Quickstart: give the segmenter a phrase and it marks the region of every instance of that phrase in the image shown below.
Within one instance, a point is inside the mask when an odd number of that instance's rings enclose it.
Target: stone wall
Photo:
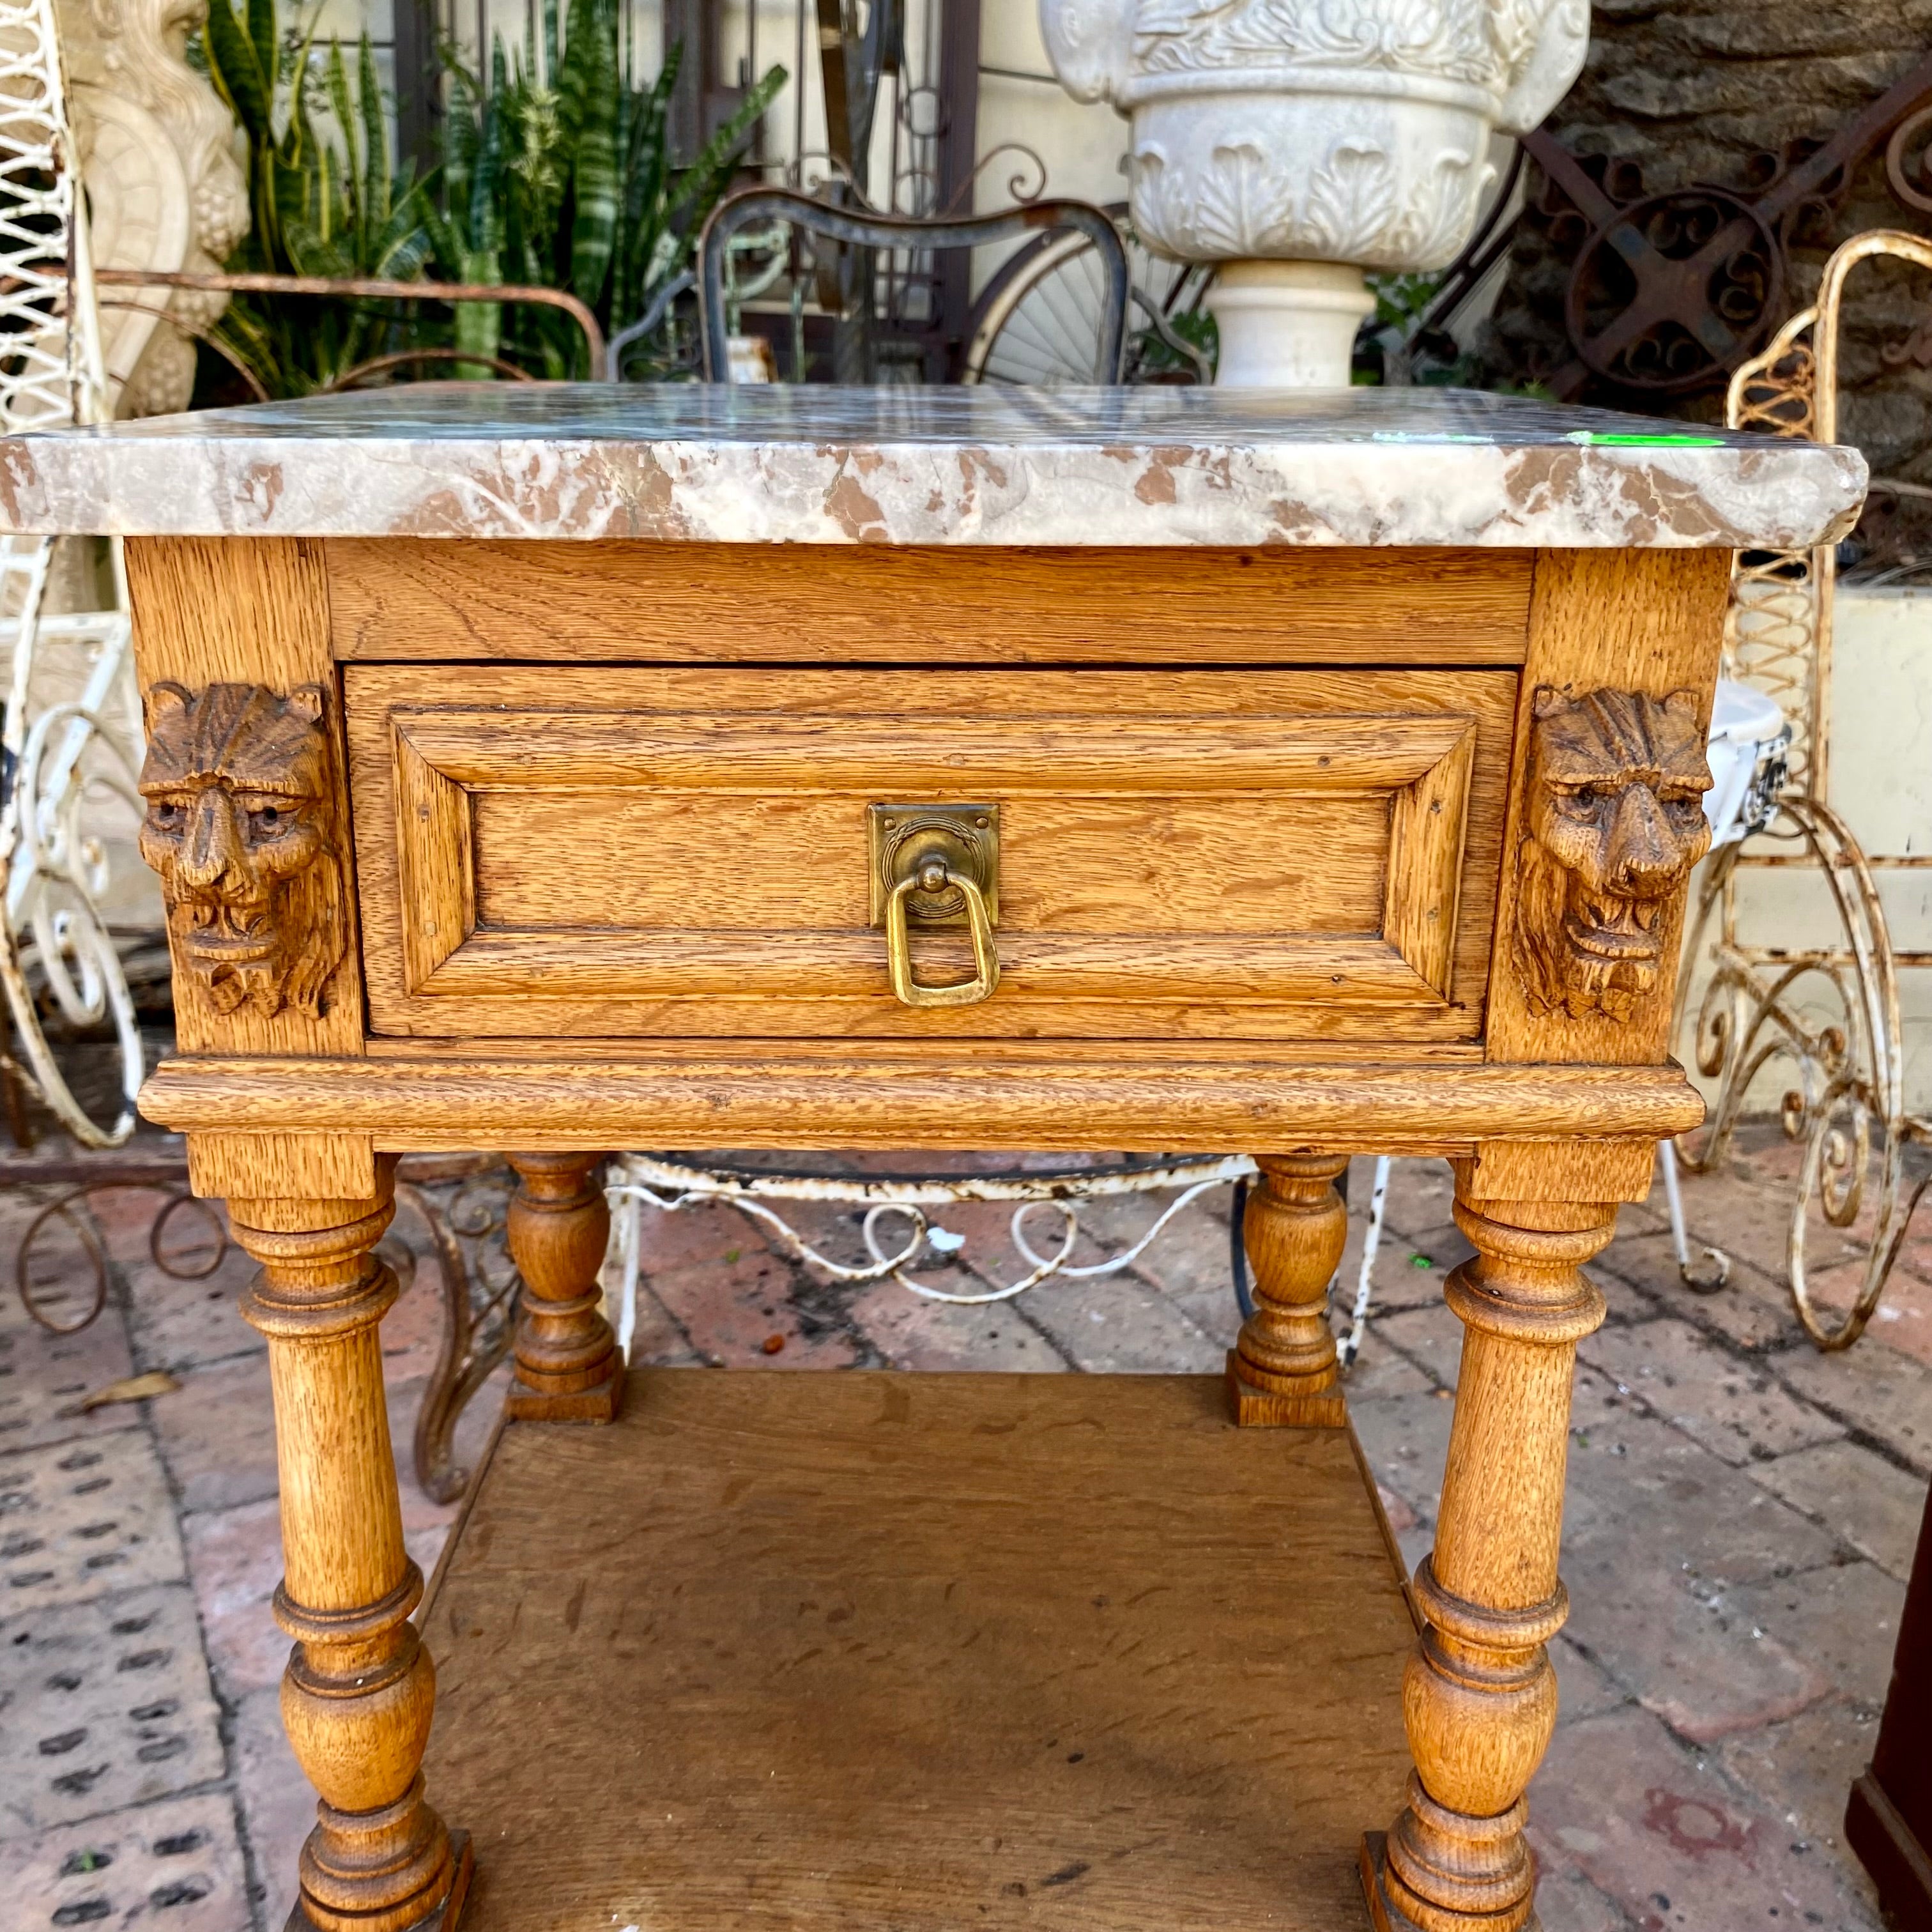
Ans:
[[[1932,0],[1597,0],[1588,66],[1547,126],[1574,154],[1601,154],[1636,163],[1650,193],[1700,182],[1750,191],[1766,155],[1788,156],[1792,144],[1828,138],[1932,49]],[[1878,266],[1861,269],[1851,284],[1841,433],[1863,446],[1877,472],[1932,484],[1932,367],[1884,365],[1880,344],[1899,342],[1932,312],[1932,276]],[[1570,261],[1533,210],[1520,227],[1508,279],[1482,345],[1486,374],[1492,380],[1527,382],[1568,360],[1562,314]],[[1827,233],[1808,236],[1794,250],[1786,312],[1811,300],[1830,245],[1868,227],[1904,226],[1932,232],[1932,222],[1904,211],[1888,191],[1881,154],[1858,169]],[[1722,387],[1676,399],[1615,390],[1598,382],[1579,400],[1714,421],[1722,415]]]

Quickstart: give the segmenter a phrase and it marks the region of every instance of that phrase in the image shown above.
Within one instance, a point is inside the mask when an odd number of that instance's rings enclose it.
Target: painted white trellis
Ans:
[[[11,654],[6,707],[0,730],[0,877],[4,878],[4,934],[0,968],[18,1050],[11,1063],[79,1141],[94,1148],[118,1145],[131,1134],[143,1061],[140,1036],[119,960],[98,905],[107,883],[103,845],[81,823],[89,796],[115,794],[137,812],[138,710],[119,544],[112,547],[112,608],[50,616],[44,609],[58,539],[16,536],[0,540],[0,640]],[[0,424],[10,432],[97,423],[110,416],[88,244],[52,0],[0,0]],[[43,998],[77,1028],[112,1021],[121,1060],[121,1101],[110,1125],[96,1122],[75,1099],[50,1051],[40,1021]],[[56,656],[87,670],[78,698],[40,703],[36,677]]]

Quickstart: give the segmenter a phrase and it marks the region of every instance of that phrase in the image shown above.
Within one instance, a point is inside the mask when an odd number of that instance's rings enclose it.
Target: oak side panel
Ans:
[[[364,1035],[364,1006],[346,776],[347,763],[331,645],[328,584],[320,544],[304,538],[130,538],[125,551],[137,672],[144,694],[157,681],[173,680],[195,692],[216,682],[265,685],[284,697],[301,685],[320,684],[328,694],[327,717],[333,746],[333,814],[344,877],[350,943],[328,986],[322,1016],[311,1020],[291,1006],[269,1017],[248,1004],[225,1016],[216,1012],[190,974],[176,962],[176,1036],[180,1052],[300,1056],[360,1056]]]
[[[1685,895],[1681,890],[1660,916],[1662,970],[1654,990],[1625,1021],[1613,1021],[1599,1012],[1574,1017],[1561,1010],[1539,1016],[1530,1011],[1512,956],[1525,810],[1524,773],[1536,690],[1546,686],[1580,696],[1604,687],[1663,698],[1687,688],[1697,693],[1700,718],[1707,722],[1719,662],[1730,570],[1730,551],[1564,550],[1538,552],[1528,649],[1519,693],[1516,755],[1495,924],[1486,1039],[1491,1060],[1645,1064],[1665,1058]]]
[[[371,1135],[263,1132],[243,1134],[198,1133],[189,1137],[188,1163],[191,1187],[196,1196],[208,1198],[356,1200],[373,1197],[379,1184]]]
[[[1654,1176],[1656,1150],[1654,1142],[1646,1138],[1588,1139],[1579,1138],[1558,1142],[1484,1140],[1464,1176],[1464,1192],[1473,1200],[1551,1203],[1644,1202],[1650,1194]]]
[[[340,658],[1022,664],[1108,661],[1154,664],[1368,662],[1512,664],[1524,656],[1532,554],[1522,550],[859,548],[687,543],[331,539],[326,544],[335,654]]]

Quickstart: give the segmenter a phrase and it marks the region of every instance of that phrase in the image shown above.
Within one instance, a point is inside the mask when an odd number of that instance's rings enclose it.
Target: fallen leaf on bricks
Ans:
[[[178,1390],[182,1384],[166,1370],[154,1370],[116,1381],[82,1396],[78,1401],[58,1412],[63,1417],[76,1416],[109,1405],[148,1400]]]

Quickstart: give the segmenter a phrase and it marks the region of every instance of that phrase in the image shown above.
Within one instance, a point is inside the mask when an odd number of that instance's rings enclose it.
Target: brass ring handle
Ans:
[[[986,899],[977,883],[962,872],[934,860],[896,882],[884,908],[889,970],[893,994],[902,1004],[914,1007],[952,1006],[980,1003],[989,998],[998,986],[1000,970],[992,926]],[[915,979],[909,945],[906,899],[914,891],[937,892],[950,885],[963,896],[975,964],[974,977],[967,981],[940,986],[923,985]]]

